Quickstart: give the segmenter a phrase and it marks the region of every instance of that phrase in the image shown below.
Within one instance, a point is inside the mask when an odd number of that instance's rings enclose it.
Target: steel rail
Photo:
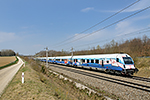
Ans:
[[[61,65],[56,65],[52,64],[54,65],[50,67],[56,67],[67,71],[74,72],[75,73],[84,75],[98,79],[99,79],[111,82],[126,86],[131,87],[137,89],[144,90],[142,91],[150,92],[150,86],[140,84],[127,81],[123,80],[121,80],[109,77],[101,75],[99,75],[95,74],[82,71],[71,69],[66,68],[62,67],[58,67]]]

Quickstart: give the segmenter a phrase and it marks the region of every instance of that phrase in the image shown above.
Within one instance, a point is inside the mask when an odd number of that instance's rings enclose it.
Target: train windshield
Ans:
[[[131,58],[132,57],[123,57],[124,63],[127,64],[133,64],[133,62]]]

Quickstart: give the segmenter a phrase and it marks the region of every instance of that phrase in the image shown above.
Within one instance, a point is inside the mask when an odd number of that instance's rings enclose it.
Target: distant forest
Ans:
[[[13,50],[9,50],[5,49],[7,50],[1,50],[0,52],[0,56],[15,56],[16,54]]]
[[[113,40],[109,43],[104,45],[102,49],[98,44],[97,46],[92,48],[93,49],[88,50],[74,51],[73,54],[76,55],[82,55],[97,54],[102,54],[117,53],[126,53],[132,56],[133,57],[137,57],[150,56],[150,39],[146,36],[145,35],[141,38],[136,38],[129,40],[127,40],[121,43],[119,43],[114,40]],[[48,52],[48,56],[66,56],[71,55],[71,53],[66,51],[59,51],[49,50]],[[37,56],[46,56],[46,51],[40,51],[40,52],[35,55]]]

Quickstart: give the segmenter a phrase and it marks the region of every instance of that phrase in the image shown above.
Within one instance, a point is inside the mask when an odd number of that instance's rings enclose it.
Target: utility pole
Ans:
[[[73,46],[71,49],[71,61],[73,65]]]
[[[73,59],[73,46],[71,49],[71,56]]]
[[[46,66],[48,69],[48,48],[46,46]]]

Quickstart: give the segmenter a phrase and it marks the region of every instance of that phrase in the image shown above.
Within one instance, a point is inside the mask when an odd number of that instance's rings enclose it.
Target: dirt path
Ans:
[[[8,84],[12,79],[17,72],[24,62],[18,57],[19,60],[17,64],[11,66],[3,69],[1,70],[0,71],[0,97],[1,95],[2,94],[4,89],[5,89]]]

